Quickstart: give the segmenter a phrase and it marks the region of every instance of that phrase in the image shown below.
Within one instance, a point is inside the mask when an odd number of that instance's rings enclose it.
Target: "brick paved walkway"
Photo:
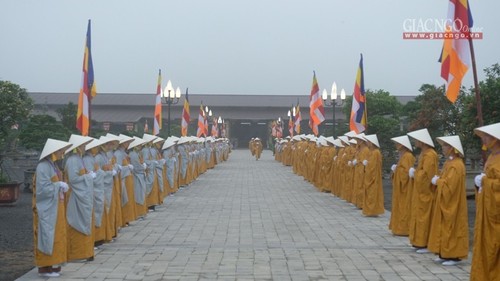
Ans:
[[[432,261],[433,254],[417,254],[409,248],[407,238],[392,236],[387,228],[389,213],[377,218],[366,218],[351,205],[326,193],[320,193],[311,185],[293,173],[290,167],[285,167],[274,161],[269,151],[265,151],[260,161],[255,161],[247,150],[237,150],[232,152],[230,159],[204,174],[189,186],[168,199],[156,212],[150,213],[144,221],[133,222],[133,226],[121,230],[117,241],[100,247],[93,262],[69,263],[63,267],[63,273],[59,280],[469,280],[470,259],[455,267],[445,267]],[[17,280],[46,280],[38,277],[35,268]]]

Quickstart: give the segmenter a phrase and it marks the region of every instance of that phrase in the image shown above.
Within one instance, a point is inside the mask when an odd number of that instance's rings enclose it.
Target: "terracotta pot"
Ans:
[[[12,182],[8,183],[0,183],[0,204],[10,204],[14,203],[18,200],[19,196],[19,188],[21,184],[21,182]]]

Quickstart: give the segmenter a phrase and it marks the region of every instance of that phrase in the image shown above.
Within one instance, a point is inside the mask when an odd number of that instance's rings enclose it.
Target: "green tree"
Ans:
[[[18,85],[8,81],[4,81],[0,80],[0,149],[6,147],[7,143],[7,138],[12,131],[12,127],[20,124],[27,119],[33,106],[33,101],[29,97],[26,90]]]
[[[47,139],[50,138],[67,141],[71,133],[68,129],[59,123],[54,117],[47,115],[33,115],[22,129],[19,135],[19,139],[22,145],[27,148],[36,150],[41,151]]]
[[[384,157],[384,169],[388,171],[390,166],[395,162],[395,150],[394,145],[390,139],[390,138],[401,135],[400,126],[400,116],[403,108],[400,102],[388,92],[384,90],[366,90],[367,117],[368,127],[365,134],[376,134],[380,144]],[[344,107],[344,112],[346,115],[346,119],[349,120],[352,106],[352,97],[349,96]]]
[[[56,111],[61,121],[62,125],[68,129],[70,131],[74,133],[77,133],[76,125],[77,105],[72,102],[70,102],[64,107],[58,108]]]

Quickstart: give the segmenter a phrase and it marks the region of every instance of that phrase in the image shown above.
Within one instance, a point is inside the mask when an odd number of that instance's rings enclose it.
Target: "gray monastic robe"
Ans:
[[[145,174],[145,170],[139,158],[139,153],[132,149],[129,153],[130,161],[134,168],[132,172],[134,176],[134,190],[135,200],[137,204],[143,205],[145,204],[146,190]]]
[[[96,177],[93,179],[94,193],[94,205],[95,227],[101,227],[102,217],[104,210],[105,191],[104,180],[105,173],[100,167],[96,161],[94,156],[88,153],[83,157],[85,168],[89,171],[93,171],[96,173]],[[97,165],[97,171],[95,169]]]
[[[114,153],[116,160],[116,165],[121,168],[121,174],[120,172],[121,180],[120,178],[121,186],[122,190],[121,195],[122,206],[128,203],[129,199],[128,198],[126,187],[125,180],[131,173],[130,168],[127,166],[122,166],[123,161],[127,158],[127,154],[125,151],[125,149],[120,147],[120,148],[115,151]]]
[[[68,224],[78,231],[86,235],[91,235],[92,225],[93,199],[93,180],[91,176],[85,172],[84,174],[80,174],[81,170],[85,170],[83,160],[80,155],[72,153],[66,160],[65,171],[68,176],[68,184],[72,190],[68,200],[66,215]]]
[[[55,164],[46,159],[42,159],[37,166],[36,171],[36,205],[38,216],[38,240],[37,247],[43,254],[52,255],[54,242],[56,224],[57,220],[58,204],[63,204],[59,199],[60,186],[57,183],[50,180],[57,175]],[[63,181],[61,177],[59,181]]]

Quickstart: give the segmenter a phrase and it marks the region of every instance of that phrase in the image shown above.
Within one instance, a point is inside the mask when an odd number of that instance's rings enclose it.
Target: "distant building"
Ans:
[[[241,146],[246,146],[251,137],[258,137],[264,140],[268,140],[270,135],[270,124],[280,117],[284,121],[283,128],[284,135],[288,136],[288,111],[299,102],[302,119],[301,127],[304,133],[311,132],[308,125],[309,117],[309,96],[259,95],[196,94],[189,94],[191,119],[190,130],[196,131],[200,103],[209,107],[213,114],[212,118],[221,116],[224,121],[228,137],[236,142]],[[154,110],[155,94],[133,94],[99,93],[92,101],[91,119],[95,121],[92,127],[112,132],[134,131],[139,131],[147,121],[150,129],[152,129]],[[40,114],[45,113],[58,118],[56,111],[58,108],[65,107],[70,102],[78,105],[78,93],[63,93],[31,92],[30,97],[35,101],[34,114]],[[326,121],[320,126],[320,133],[327,135],[332,135],[333,106],[325,106],[325,113]],[[183,95],[178,103],[171,105],[171,123],[180,126],[184,97]],[[336,106],[335,110],[336,132],[340,134],[346,123],[346,119],[342,106]],[[395,96],[403,104],[415,99],[415,96]],[[163,105],[163,130],[166,130],[167,116],[167,105]]]

